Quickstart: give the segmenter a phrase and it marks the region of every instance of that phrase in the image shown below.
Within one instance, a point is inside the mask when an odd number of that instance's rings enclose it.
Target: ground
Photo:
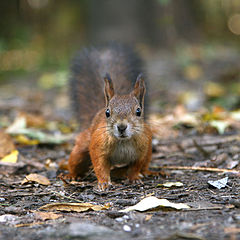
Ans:
[[[64,144],[51,144],[25,145],[19,142],[14,137],[14,143],[19,153],[18,162],[13,164],[0,163],[0,239],[96,239],[220,239],[240,239],[240,204],[239,165],[240,143],[237,129],[231,130],[222,135],[209,131],[198,131],[194,128],[183,126],[174,129],[167,130],[171,132],[163,137],[156,135],[153,142],[153,157],[151,165],[153,171],[161,170],[165,172],[165,176],[144,178],[141,184],[130,184],[123,181],[116,181],[111,189],[105,192],[99,192],[96,188],[96,179],[93,172],[79,182],[64,181],[60,176],[66,173],[60,166],[66,161],[73,145],[73,137]],[[53,89],[45,91],[39,89],[33,81],[38,77],[33,75],[27,83],[19,78],[10,82],[3,83],[0,89],[2,98],[0,103],[1,121],[11,122],[17,115],[19,111],[30,112],[41,112],[48,121],[61,122],[67,125],[71,118],[69,110],[65,101],[67,94],[66,90]],[[171,208],[160,207],[143,212],[138,211],[124,212],[119,211],[137,203],[147,196],[154,196],[158,198],[163,198],[175,203],[184,203],[190,205],[189,209],[178,210]],[[105,206],[104,210],[96,211],[90,210],[85,212],[44,210],[38,208],[50,203],[71,203],[88,203]],[[50,180],[50,184],[45,185],[30,181],[23,184],[23,179],[32,172],[45,176]],[[208,181],[219,180],[228,177],[227,185],[220,189],[210,185]],[[160,185],[167,182],[181,182],[182,186],[165,187]]]

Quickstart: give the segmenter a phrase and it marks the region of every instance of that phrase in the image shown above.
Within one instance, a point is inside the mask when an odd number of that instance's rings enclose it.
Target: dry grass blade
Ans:
[[[225,173],[224,172],[236,174],[240,174],[240,171],[236,170],[224,169],[216,168],[206,167],[202,167],[186,166],[163,166],[159,168],[162,168],[160,169],[176,170],[185,170],[202,171],[217,172],[221,172]]]

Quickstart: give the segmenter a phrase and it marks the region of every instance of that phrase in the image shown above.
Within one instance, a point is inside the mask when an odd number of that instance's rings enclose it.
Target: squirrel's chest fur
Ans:
[[[122,167],[130,164],[131,163],[136,161],[138,157],[139,153],[138,152],[135,144],[134,141],[119,141],[118,143],[113,146],[109,155],[109,159],[111,166],[116,167]]]

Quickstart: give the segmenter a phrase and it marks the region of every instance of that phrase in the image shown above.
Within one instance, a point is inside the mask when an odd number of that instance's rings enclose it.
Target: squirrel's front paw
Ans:
[[[112,186],[111,182],[110,181],[108,182],[98,182],[98,189],[99,191],[103,191],[108,190],[110,186]]]
[[[157,179],[161,176],[162,177],[169,177],[169,174],[166,172],[162,170],[160,171],[156,171],[146,170],[141,173],[146,177],[149,176],[152,176]]]
[[[128,182],[134,184],[143,184],[143,181],[140,179],[134,179],[132,180],[128,179]]]
[[[71,180],[69,181],[73,180],[77,180],[78,178],[79,177],[75,177],[70,174],[71,173],[66,174],[60,173],[57,177],[62,180]]]
[[[139,184],[143,184],[142,179],[141,181],[142,175],[139,173],[138,175],[130,176],[128,176],[128,182],[130,183]]]

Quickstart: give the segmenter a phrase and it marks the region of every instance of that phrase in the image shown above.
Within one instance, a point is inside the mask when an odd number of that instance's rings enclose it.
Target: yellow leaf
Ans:
[[[107,205],[103,206],[98,205],[94,205],[90,203],[51,203],[53,204],[48,204],[41,207],[39,209],[43,210],[58,211],[64,211],[71,212],[69,211],[80,212],[84,212],[90,210],[98,211],[103,210],[105,210],[109,208],[111,206]]]
[[[3,158],[2,157],[1,162],[16,163],[17,161],[19,152],[17,150],[13,150],[12,152]]]
[[[26,176],[22,182],[22,184],[30,182],[36,182],[43,185],[50,185],[50,181],[44,176],[37,174],[30,174]]]
[[[39,144],[39,140],[35,139],[30,139],[27,137],[21,134],[22,135],[17,135],[15,138],[18,143],[26,145],[35,145]]]

